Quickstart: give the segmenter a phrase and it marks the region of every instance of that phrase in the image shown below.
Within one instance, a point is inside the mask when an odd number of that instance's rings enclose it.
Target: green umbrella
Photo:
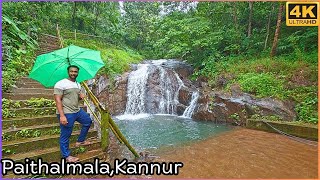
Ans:
[[[56,82],[60,80],[68,77],[67,67],[70,65],[75,65],[79,67],[79,73],[77,78],[77,82],[82,82],[82,81],[90,79],[94,77],[99,69],[104,66],[104,64],[101,58],[100,52],[93,50],[80,47],[73,45],[68,46],[68,47],[61,49],[45,54],[39,55],[36,59],[36,61],[29,75],[29,77],[39,82],[46,87],[50,87],[54,86]]]

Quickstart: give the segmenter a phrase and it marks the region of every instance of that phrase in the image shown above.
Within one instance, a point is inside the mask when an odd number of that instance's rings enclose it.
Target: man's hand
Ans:
[[[82,101],[85,97],[85,95],[80,93],[79,96],[79,97]]]
[[[66,125],[68,124],[67,118],[64,116],[60,116],[60,123],[65,126]]]

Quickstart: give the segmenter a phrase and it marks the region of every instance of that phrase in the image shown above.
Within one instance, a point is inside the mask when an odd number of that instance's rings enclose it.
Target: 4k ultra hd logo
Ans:
[[[319,24],[319,3],[317,2],[287,2],[286,7],[286,25],[289,26],[318,26]]]

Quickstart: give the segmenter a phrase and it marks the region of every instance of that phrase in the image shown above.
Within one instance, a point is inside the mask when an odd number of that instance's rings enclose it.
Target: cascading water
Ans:
[[[172,78],[166,70],[166,69],[160,66],[157,66],[160,72],[160,82],[161,94],[161,98],[159,104],[159,113],[162,114],[176,114],[176,108],[178,104],[179,103],[178,98],[179,91],[184,84],[175,71],[174,73],[174,77],[173,81],[177,81],[178,85],[172,82]]]
[[[148,70],[148,64],[141,64],[136,71],[131,72],[128,80],[127,95],[128,98],[126,106],[125,114],[132,114],[134,115],[144,113],[146,112],[145,103],[145,98],[147,81],[149,73]]]
[[[191,118],[194,110],[196,106],[199,96],[199,94],[196,90],[196,92],[193,92],[192,97],[192,99],[189,106],[187,107],[182,116],[185,117]]]
[[[125,115],[152,114],[166,114],[177,115],[177,106],[180,104],[179,99],[179,92],[181,88],[185,86],[183,82],[180,78],[178,74],[172,69],[162,66],[163,63],[168,62],[165,60],[158,60],[156,61],[150,61],[145,64],[140,64],[137,66],[137,70],[133,71],[129,74],[127,89],[127,101],[126,106]],[[199,94],[197,92],[196,95],[193,95],[189,106],[185,111],[183,116],[187,117],[191,117],[196,105]]]

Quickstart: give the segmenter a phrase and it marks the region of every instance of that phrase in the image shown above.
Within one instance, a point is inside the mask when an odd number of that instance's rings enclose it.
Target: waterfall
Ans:
[[[133,114],[133,115],[137,114],[146,113],[145,102],[145,98],[147,81],[149,73],[148,68],[148,64],[140,64],[137,70],[130,73],[128,81],[127,94],[127,102],[126,107],[125,114]]]
[[[179,76],[174,70],[163,65],[168,60],[159,60],[155,61],[147,61],[143,64],[138,64],[137,69],[129,74],[127,86],[127,99],[125,112],[124,117],[135,115],[161,114],[165,114],[178,115],[177,111],[177,107],[181,105],[179,101],[179,93],[182,87],[187,88],[182,81]],[[190,105],[185,111],[183,115],[187,117],[191,117],[196,105],[199,93],[195,92],[197,93],[193,93],[192,98]]]
[[[178,73],[174,72],[174,77],[170,76],[166,69],[160,66],[156,66],[158,70],[159,68],[160,80],[161,98],[159,102],[159,113],[162,114],[176,114],[176,108],[179,102],[178,99],[179,91],[184,84],[177,74]],[[174,83],[174,81],[178,81],[178,84]]]
[[[182,116],[186,117],[191,118],[194,110],[196,106],[199,96],[199,94],[196,90],[196,92],[193,92],[192,97],[192,99],[189,106],[186,108]]]

